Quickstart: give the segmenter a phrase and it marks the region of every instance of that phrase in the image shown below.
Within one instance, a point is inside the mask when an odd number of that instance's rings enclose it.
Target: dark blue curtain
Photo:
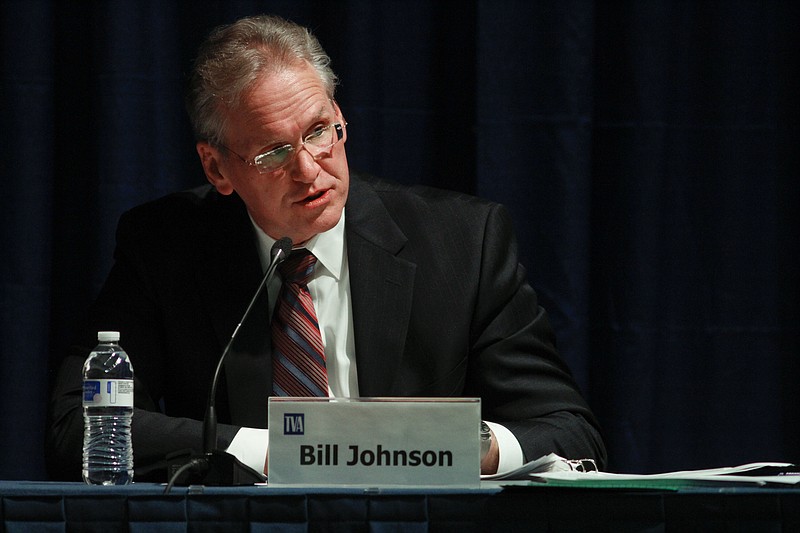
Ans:
[[[165,193],[205,182],[181,102],[185,78],[197,45],[212,26],[246,15],[270,11],[314,28],[342,80],[338,98],[350,124],[348,145],[351,167],[408,183],[422,183],[474,193],[506,204],[513,214],[528,275],[552,317],[561,350],[602,423],[613,472],[648,472],[727,465],[760,460],[800,461],[800,165],[798,161],[798,84],[800,8],[796,2],[731,0],[687,2],[659,0],[601,1],[261,1],[7,0],[0,5],[0,153],[3,183],[0,353],[0,479],[44,479],[42,443],[51,364],[58,359],[82,310],[93,298],[110,267],[115,223],[122,210]]]

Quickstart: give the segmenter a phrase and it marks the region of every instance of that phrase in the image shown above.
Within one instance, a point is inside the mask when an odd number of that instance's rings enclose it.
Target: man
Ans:
[[[401,396],[482,397],[482,414],[492,429],[491,447],[480,463],[484,474],[509,469],[553,451],[568,458],[594,458],[602,464],[606,454],[593,417],[556,352],[551,328],[520,265],[508,215],[501,206],[455,193],[399,186],[369,177],[350,176],[345,152],[347,122],[334,98],[336,78],[318,41],[305,29],[274,17],[255,17],[215,30],[198,53],[187,106],[198,138],[197,151],[210,186],[172,195],[131,210],[120,218],[114,266],[91,311],[85,332],[62,366],[54,393],[48,441],[51,470],[59,476],[78,477],[82,434],[80,369],[98,330],[118,330],[135,369],[135,409],[132,428],[137,475],[178,450],[201,448],[201,422],[214,366],[267,266],[271,245],[283,236],[314,254],[317,263],[308,286],[321,331],[329,395],[347,397]],[[221,446],[257,470],[264,470],[268,440],[265,397],[275,388],[271,359],[275,359],[268,326],[282,281],[276,278],[244,328],[240,341],[229,357],[219,395]]]

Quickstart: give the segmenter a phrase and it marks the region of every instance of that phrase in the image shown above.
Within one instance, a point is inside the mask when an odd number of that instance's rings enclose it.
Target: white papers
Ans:
[[[550,454],[512,471],[481,477],[482,481],[525,481],[555,485],[606,488],[669,488],[673,489],[712,484],[743,484],[755,486],[762,486],[767,484],[788,486],[800,484],[800,470],[791,463],[771,462],[759,462],[730,467],[671,472],[655,474],[622,474],[594,471],[585,467],[586,461],[569,461],[555,454]]]

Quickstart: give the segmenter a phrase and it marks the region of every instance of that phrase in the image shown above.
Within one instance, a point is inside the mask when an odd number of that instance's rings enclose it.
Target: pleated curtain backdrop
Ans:
[[[182,104],[185,77],[198,44],[212,27],[252,13],[275,13],[311,27],[323,43],[342,82],[337,97],[347,119],[350,168],[393,179],[464,191],[504,203],[511,210],[528,274],[553,320],[562,353],[602,423],[613,472],[648,472],[727,465],[758,460],[800,461],[800,249],[798,86],[800,8],[793,2],[631,0],[627,1],[261,1],[7,0],[0,5],[0,155],[3,175],[0,361],[0,479],[44,479],[43,436],[51,365],[61,356],[80,313],[94,297],[111,264],[117,217],[131,206],[205,181]]]

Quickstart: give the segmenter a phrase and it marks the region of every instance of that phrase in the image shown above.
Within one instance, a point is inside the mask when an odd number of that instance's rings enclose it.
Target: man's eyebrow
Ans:
[[[323,104],[319,108],[316,113],[312,118],[309,124],[308,128],[314,127],[315,123],[328,115],[335,118],[335,111],[332,111],[328,106]]]
[[[325,115],[331,110],[327,104],[322,104],[318,110],[317,114],[315,115],[314,120],[317,120],[321,118]],[[335,111],[331,114],[335,115]]]

